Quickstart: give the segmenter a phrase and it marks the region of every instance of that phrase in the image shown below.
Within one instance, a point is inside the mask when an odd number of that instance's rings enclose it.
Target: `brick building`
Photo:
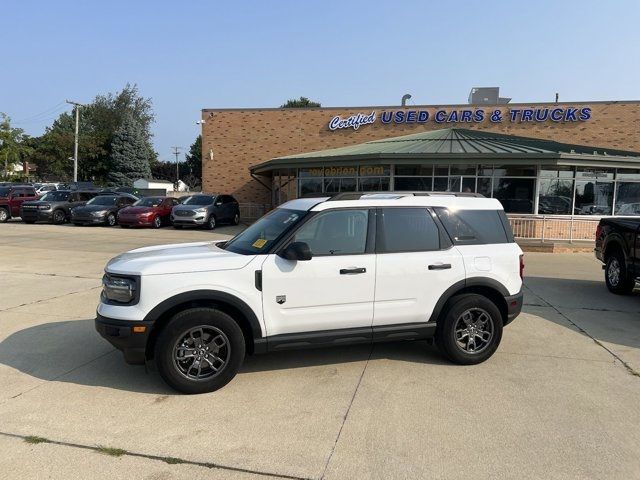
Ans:
[[[640,101],[600,101],[588,102],[475,105],[379,106],[294,109],[206,109],[202,111],[203,159],[203,187],[205,191],[233,193],[241,203],[274,205],[303,194],[352,190],[440,190],[475,191],[509,201],[503,204],[509,213],[521,215],[543,215],[594,216],[612,214],[640,214],[640,145]],[[416,157],[396,151],[385,158],[384,151],[368,156],[341,156],[339,147],[358,146],[355,152],[371,151],[370,142],[383,139],[397,139],[386,143],[396,146],[404,141],[401,136],[441,130],[424,138],[446,142],[437,152]],[[516,150],[496,156],[495,148],[484,151],[476,144],[459,151],[459,134],[445,135],[446,130],[482,133],[485,146],[494,142],[493,133],[515,137],[507,141]],[[536,149],[540,144],[554,144],[558,159],[546,161]],[[518,137],[533,149],[518,156]],[[583,156],[572,163],[566,159],[579,154]]]

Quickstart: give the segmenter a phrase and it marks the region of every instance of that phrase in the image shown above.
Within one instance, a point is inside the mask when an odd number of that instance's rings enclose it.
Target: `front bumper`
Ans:
[[[133,321],[114,319],[97,314],[95,321],[95,327],[98,333],[116,348],[122,351],[126,362],[130,364],[144,364],[146,357],[146,348],[148,339],[153,325],[153,321]],[[134,332],[133,327],[145,327],[143,332]]]
[[[202,215],[192,216],[177,216],[171,215],[171,222],[176,225],[192,225],[197,226],[206,224],[206,217],[203,213]]]
[[[118,224],[122,225],[131,226],[152,226],[153,223],[152,220],[153,217],[128,217],[118,216]]]
[[[521,291],[514,295],[505,297],[505,300],[507,304],[507,317],[504,323],[506,325],[510,323],[520,314],[522,309],[524,295],[521,289]]]
[[[52,216],[53,210],[26,209],[22,208],[21,211],[21,219],[24,221],[43,221],[52,222]]]
[[[72,223],[76,224],[89,225],[102,224],[106,223],[106,216],[95,217],[91,216],[72,216],[71,221]]]

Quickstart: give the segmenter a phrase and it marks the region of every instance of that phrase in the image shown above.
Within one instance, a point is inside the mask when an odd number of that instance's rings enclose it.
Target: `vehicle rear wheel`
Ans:
[[[66,221],[66,216],[63,210],[62,210],[57,209],[53,213],[52,219],[54,224],[62,224]]]
[[[211,215],[207,221],[206,225],[206,229],[211,230],[215,229],[216,225],[216,219],[214,215]]]
[[[114,213],[109,213],[106,218],[106,225],[112,227],[116,225],[116,217]]]
[[[499,346],[502,337],[503,321],[501,314],[497,306],[490,300],[482,295],[472,294],[465,294],[451,298],[438,322],[436,333],[436,341],[443,354],[454,363],[465,365],[478,364],[490,358]]]
[[[171,387],[183,393],[192,394],[210,392],[220,389],[234,378],[242,364],[245,354],[245,342],[241,329],[232,317],[221,311],[213,308],[193,308],[178,313],[173,317],[158,337],[154,354],[159,373]]]
[[[624,256],[621,252],[615,251],[607,258],[605,270],[605,280],[607,288],[613,293],[623,295],[630,294],[633,290],[635,286],[635,279],[628,274],[625,261]]]
[[[238,225],[240,222],[240,218],[239,213],[236,213],[233,218],[232,223],[234,225]]]
[[[153,227],[156,228],[156,229],[161,227],[162,225],[162,219],[160,216],[156,216],[153,220]]]
[[[4,223],[8,221],[9,215],[7,209],[3,208],[0,208],[0,223]]]

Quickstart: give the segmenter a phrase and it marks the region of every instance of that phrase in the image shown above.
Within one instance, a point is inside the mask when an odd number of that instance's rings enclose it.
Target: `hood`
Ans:
[[[62,203],[60,202],[52,202],[41,200],[32,200],[28,201],[25,201],[21,204],[27,206],[34,205],[51,204]]]
[[[137,215],[146,213],[150,213],[154,211],[154,207],[135,206],[132,206],[128,207],[123,208],[125,209],[120,210],[120,214],[129,215]]]
[[[109,210],[114,208],[114,206],[102,205],[85,205],[74,208],[74,211],[82,212],[86,212],[103,211]]]
[[[199,242],[195,243],[175,244],[141,248],[124,253],[110,260],[106,267],[106,271],[113,273],[141,275],[151,275],[185,273],[190,273],[200,271],[216,271],[241,269],[250,263],[256,256],[250,255],[242,255],[226,251],[217,247],[214,242]]]

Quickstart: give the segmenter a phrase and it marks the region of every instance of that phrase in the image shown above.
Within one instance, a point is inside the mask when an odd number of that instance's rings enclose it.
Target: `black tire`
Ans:
[[[216,226],[216,217],[212,214],[207,220],[205,227],[208,230],[214,230]]]
[[[5,223],[8,221],[9,217],[9,213],[7,209],[5,208],[0,208],[0,223]]]
[[[240,222],[240,218],[239,213],[236,213],[233,218],[232,220],[232,224],[235,226],[237,226]]]
[[[66,219],[66,215],[64,211],[60,209],[53,211],[52,218],[52,223],[58,225],[65,223]]]
[[[605,271],[605,282],[609,291],[615,294],[622,295],[628,295],[634,290],[635,284],[635,279],[631,276],[628,273],[624,256],[620,251],[614,251],[607,257]]]
[[[113,213],[109,213],[106,217],[105,221],[105,225],[111,227],[115,226],[117,223],[117,219],[115,214]]]
[[[162,225],[162,219],[159,215],[155,217],[152,223],[153,228],[159,229]]]
[[[154,354],[157,367],[161,376],[169,386],[182,393],[193,394],[210,392],[220,389],[233,379],[242,365],[245,354],[245,343],[243,334],[238,324],[228,314],[213,308],[192,308],[176,314],[161,332],[157,340]],[[184,357],[182,361],[178,360],[180,351],[184,353],[188,349],[196,355],[200,354],[208,360],[198,362],[195,357]],[[203,378],[189,378],[189,376],[197,377],[201,370],[195,370],[200,364],[208,375]],[[187,334],[193,329],[202,329],[203,334],[192,336]],[[208,342],[209,346],[214,345],[211,349],[218,348],[215,353],[203,351]],[[211,367],[211,360],[221,368],[217,373]],[[226,361],[220,364],[216,359],[219,354],[218,360],[224,357]],[[205,339],[203,343],[198,343],[200,338]],[[224,346],[219,346],[218,342],[224,342]]]
[[[498,347],[501,341],[503,326],[503,320],[499,309],[492,301],[482,295],[474,294],[464,294],[452,298],[446,305],[438,322],[436,333],[436,343],[444,355],[452,362],[463,365],[469,365],[481,363],[491,357]],[[472,347],[469,338],[474,338]],[[485,327],[480,326],[484,319]]]

